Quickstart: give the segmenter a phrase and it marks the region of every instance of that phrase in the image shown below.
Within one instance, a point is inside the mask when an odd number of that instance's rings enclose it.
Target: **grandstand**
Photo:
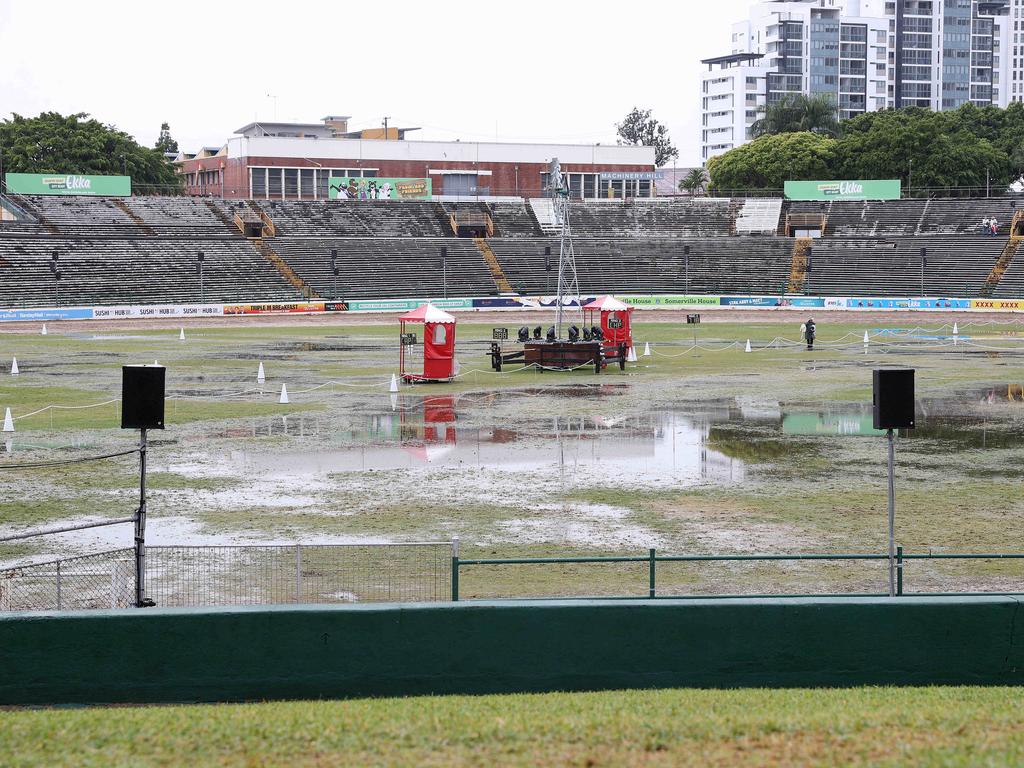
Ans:
[[[0,223],[0,307],[52,306],[58,289],[62,305],[211,301],[218,302],[293,300],[297,298],[388,298],[551,293],[555,278],[545,248],[558,253],[557,226],[548,200],[508,198],[492,201],[255,201],[143,196],[124,198],[21,196],[10,199],[21,218]],[[1014,260],[1021,226],[1014,201],[1005,199],[921,199],[880,202],[789,203],[778,199],[656,199],[573,201],[571,217],[581,289],[587,293],[795,293],[823,295],[1018,297],[1024,294],[1024,266]],[[981,234],[981,220],[995,216],[1001,224],[998,237]],[[204,252],[204,288],[200,297],[196,253]],[[62,280],[56,286],[51,261],[56,251]],[[470,238],[460,223],[474,221]],[[332,272],[331,251],[336,251],[337,276]]]

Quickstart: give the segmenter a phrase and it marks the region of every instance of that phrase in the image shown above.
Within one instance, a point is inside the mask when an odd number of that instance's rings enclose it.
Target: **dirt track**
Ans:
[[[917,324],[933,326],[957,322],[961,324],[984,322],[1012,325],[1021,321],[1015,312],[929,311],[919,310],[862,311],[782,308],[776,309],[729,309],[704,307],[681,310],[637,310],[635,322],[683,323],[687,313],[700,313],[702,323],[772,323],[789,324],[813,315],[820,326],[827,323],[893,325]],[[183,327],[252,326],[350,326],[381,325],[396,321],[399,312],[381,313],[349,313],[290,315],[285,314],[194,318],[84,320],[47,321],[48,328],[58,333],[65,332],[128,329],[159,329]],[[460,322],[501,325],[532,324],[554,316],[552,311],[503,311],[457,312],[456,316]],[[11,322],[0,325],[0,333],[39,334],[43,322]]]

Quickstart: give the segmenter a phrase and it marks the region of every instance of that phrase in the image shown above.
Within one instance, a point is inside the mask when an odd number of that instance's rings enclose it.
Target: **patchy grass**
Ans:
[[[674,690],[267,703],[262,704],[7,711],[0,720],[0,763],[9,766],[162,766],[188,764],[232,766],[422,765],[427,766],[507,765],[512,766],[563,765],[613,766],[738,765],[781,766],[830,765],[881,766],[937,766],[1018,765],[1024,758],[1024,706],[1018,688],[865,688],[832,690]]]

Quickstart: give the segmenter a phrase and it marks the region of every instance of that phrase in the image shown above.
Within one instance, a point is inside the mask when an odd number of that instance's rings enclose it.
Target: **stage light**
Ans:
[[[556,333],[555,326],[550,326],[547,331],[546,338],[547,342],[553,342],[557,339]]]
[[[528,326],[523,326],[518,329],[518,342],[525,342],[529,340],[530,334],[530,330]]]
[[[588,328],[584,328],[582,332],[584,341],[592,341],[592,333]]]
[[[596,326],[592,326],[591,330],[591,334],[594,340],[600,341],[604,339],[603,333],[600,327]]]
[[[543,330],[541,326],[536,326],[533,331],[533,340],[539,340],[542,338],[542,334]]]
[[[570,342],[578,342],[580,334],[580,330],[577,326],[573,325],[568,329],[568,337]]]

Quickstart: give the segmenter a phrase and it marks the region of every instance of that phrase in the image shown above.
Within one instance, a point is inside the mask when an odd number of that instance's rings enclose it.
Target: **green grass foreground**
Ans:
[[[233,705],[9,711],[0,715],[0,764],[7,766],[124,766],[533,765],[642,766],[695,765],[875,765],[975,766],[1020,765],[1024,759],[1024,699],[1019,688],[868,688],[841,690],[677,690],[469,697],[465,696]]]

